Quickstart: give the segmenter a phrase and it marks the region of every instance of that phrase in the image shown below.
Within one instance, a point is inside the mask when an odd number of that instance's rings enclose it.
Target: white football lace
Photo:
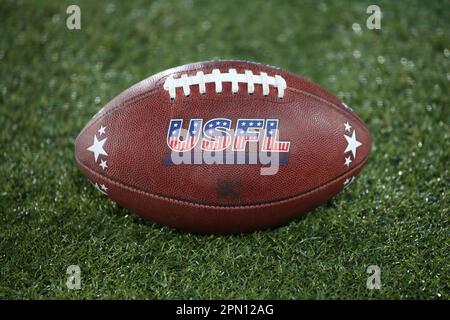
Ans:
[[[168,90],[171,99],[176,99],[176,88],[182,88],[185,96],[190,96],[190,86],[197,85],[199,86],[199,91],[202,95],[206,93],[206,83],[215,83],[215,93],[222,93],[222,82],[231,82],[232,92],[234,94],[238,93],[239,87],[239,83],[247,84],[247,90],[249,94],[253,94],[255,89],[255,84],[262,85],[263,95],[266,96],[270,94],[269,86],[273,86],[277,88],[278,98],[283,98],[286,87],[286,82],[284,78],[278,75],[272,76],[268,76],[266,72],[261,72],[260,75],[256,75],[250,70],[245,70],[245,73],[240,74],[236,72],[236,69],[229,69],[228,73],[221,73],[219,69],[213,69],[211,74],[205,74],[201,71],[197,71],[196,75],[190,76],[186,74],[182,74],[180,78],[173,78],[172,74],[165,81],[163,87],[167,92]]]

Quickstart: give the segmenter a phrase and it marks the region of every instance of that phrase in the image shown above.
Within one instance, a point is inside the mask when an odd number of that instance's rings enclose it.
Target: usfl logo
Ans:
[[[280,141],[279,138],[280,123],[278,119],[259,119],[261,118],[238,119],[234,125],[231,119],[223,118],[215,118],[206,121],[202,119],[190,119],[187,128],[183,129],[184,119],[171,119],[168,127],[167,136],[167,144],[171,152],[171,161],[167,163],[186,164],[210,163],[219,164],[268,164],[265,158],[270,157],[276,154],[278,160],[282,163],[287,161],[287,155],[290,149],[291,141]],[[176,159],[181,153],[183,160]],[[191,156],[185,156],[187,152]]]

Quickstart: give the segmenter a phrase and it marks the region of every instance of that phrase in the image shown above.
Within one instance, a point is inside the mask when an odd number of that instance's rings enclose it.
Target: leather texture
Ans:
[[[158,223],[193,232],[208,233],[224,233],[247,232],[282,224],[318,206],[342,190],[362,169],[369,157],[371,146],[370,134],[363,122],[337,98],[320,87],[294,74],[266,65],[242,61],[209,61],[191,64],[165,71],[148,78],[131,87],[109,102],[82,130],[75,143],[75,156],[79,167],[93,184],[106,187],[102,191],[119,204],[136,212],[142,216]],[[227,118],[233,121],[233,128],[239,118],[279,119],[279,141],[291,141],[287,164],[281,164],[276,175],[260,175],[261,164],[168,164],[164,161],[171,153],[166,141],[168,126],[171,119],[184,119],[183,125],[186,129],[189,121],[196,118],[208,120],[215,118]],[[255,85],[255,92],[250,95],[245,84],[240,83],[238,93],[232,94],[231,83],[223,83],[222,93],[216,93],[214,83],[206,83],[206,93],[201,95],[197,86],[192,86],[189,97],[184,96],[182,88],[177,88],[176,99],[170,99],[169,94],[163,87],[164,80],[170,75],[177,78],[183,74],[194,75],[199,71],[210,74],[214,68],[226,73],[232,67],[240,74],[250,69],[255,75],[265,71],[269,76],[281,75],[286,81],[287,86],[282,99],[278,98],[276,88],[271,87],[269,95],[264,96],[260,85]],[[88,150],[93,144],[94,139],[103,140],[105,155],[101,154],[95,159],[94,153]],[[359,144],[355,154],[348,150],[348,140],[344,136],[351,137],[353,132]],[[108,163],[106,168],[99,165],[100,161]],[[344,163],[350,157],[351,163]],[[98,130],[105,127],[104,133]]]

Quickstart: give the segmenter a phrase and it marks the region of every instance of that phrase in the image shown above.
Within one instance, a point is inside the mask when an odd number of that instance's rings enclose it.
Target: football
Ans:
[[[199,233],[230,233],[247,232],[282,225],[322,204],[351,184],[367,162],[371,148],[371,136],[366,126],[350,107],[322,88],[294,74],[272,66],[244,61],[208,61],[186,65],[161,72],[138,83],[123,92],[109,102],[88,122],[75,141],[75,159],[81,170],[98,190],[122,206],[154,222],[187,231]]]

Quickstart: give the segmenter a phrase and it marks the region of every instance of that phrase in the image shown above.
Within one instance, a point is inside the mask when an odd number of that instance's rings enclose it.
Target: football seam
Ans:
[[[352,117],[363,125],[361,126],[360,126],[366,134],[370,135],[370,133],[367,127],[365,126],[363,121],[359,117],[356,113],[357,112],[347,110],[325,99],[314,94],[300,89],[294,88],[290,88],[292,92],[300,93],[313,98],[322,102],[333,108],[339,112],[341,112]]]
[[[113,107],[109,110],[105,112],[92,120],[95,120],[89,125],[84,128],[80,134],[84,131],[90,128],[107,115],[114,114],[112,113],[118,112],[126,108],[132,107],[134,103],[139,103],[143,99],[158,93],[161,89],[156,87],[155,89],[141,93],[140,95],[128,99],[124,101],[120,104]],[[327,100],[312,93],[299,89],[291,87],[288,87],[284,90],[297,94],[302,94],[313,98],[322,102],[338,111],[343,113],[352,117],[359,122],[364,123],[354,111],[350,112]],[[365,131],[366,134],[370,135],[368,129],[364,125],[360,127]],[[287,101],[283,101],[283,99],[277,99],[280,104],[288,103]],[[251,96],[251,99],[265,100],[267,99]],[[172,100],[168,101],[162,101],[160,98],[159,100],[163,102],[174,103]],[[159,79],[156,83],[161,83],[163,79]]]
[[[286,198],[268,202],[242,205],[212,205],[193,202],[191,201],[173,198],[167,196],[155,194],[110,178],[94,171],[84,164],[75,156],[76,162],[91,174],[100,178],[106,180],[115,185],[133,192],[137,192],[147,196],[184,205],[193,206],[209,209],[235,209],[239,208],[248,209],[260,208],[284,203],[300,198],[312,193],[316,192],[321,189],[325,188],[329,185],[334,183],[338,180],[342,179],[343,176],[350,175],[361,168],[367,163],[369,157],[368,153],[365,158],[356,166],[352,169],[343,173],[335,178],[324,183],[308,191],[298,194]]]

